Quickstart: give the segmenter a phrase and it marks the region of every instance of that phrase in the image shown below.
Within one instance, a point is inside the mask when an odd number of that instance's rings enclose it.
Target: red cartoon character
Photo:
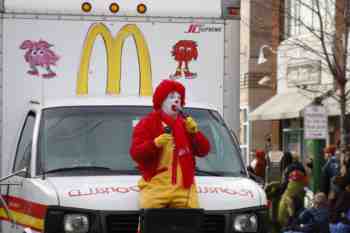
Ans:
[[[50,66],[55,65],[58,60],[59,60],[59,56],[55,55],[57,54],[49,48],[54,46],[43,40],[39,40],[38,42],[27,40],[26,40],[21,44],[20,49],[22,49],[27,50],[24,56],[25,60],[29,65],[31,69],[26,72],[31,75],[38,76],[39,74],[38,66],[46,69],[47,73],[43,74],[42,75],[43,78],[51,78],[56,76],[56,73],[52,71]]]
[[[183,76],[184,73],[185,78],[189,79],[198,77],[196,73],[194,73],[190,72],[188,65],[189,62],[197,59],[198,55],[197,43],[195,41],[189,40],[180,40],[173,46],[173,50],[171,51],[172,55],[177,63],[178,64],[176,70],[175,74],[171,75],[170,74],[170,78],[179,78]]]

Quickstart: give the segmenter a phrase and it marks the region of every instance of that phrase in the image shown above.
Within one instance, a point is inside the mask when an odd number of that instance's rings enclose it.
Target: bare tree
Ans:
[[[288,31],[284,33],[294,34],[285,42],[288,46],[301,49],[306,56],[302,59],[309,59],[320,61],[322,70],[327,72],[333,79],[333,88],[326,90],[319,90],[307,85],[296,85],[297,87],[310,92],[319,93],[319,99],[332,98],[339,104],[340,114],[339,120],[340,128],[340,143],[343,148],[346,142],[346,137],[349,133],[345,126],[345,122],[347,111],[346,107],[350,98],[350,91],[347,87],[347,81],[350,76],[349,71],[350,65],[348,60],[349,56],[350,3],[350,0],[285,0],[282,8],[279,1],[278,7],[273,7],[273,10],[278,11],[282,15],[285,20],[285,25],[290,24],[300,31],[294,32]],[[264,4],[261,0],[261,8],[264,9]]]

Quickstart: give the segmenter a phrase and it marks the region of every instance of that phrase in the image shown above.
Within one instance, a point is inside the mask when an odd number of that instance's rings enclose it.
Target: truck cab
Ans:
[[[152,110],[151,97],[109,97],[101,98],[85,97],[70,98],[44,102],[31,101],[14,149],[12,168],[12,172],[17,174],[7,180],[8,184],[2,191],[8,206],[7,211],[3,210],[3,225],[5,232],[36,232],[55,233],[59,232],[100,233],[123,233],[136,232],[139,220],[138,191],[137,182],[141,177],[129,153],[133,128],[141,118]],[[266,198],[263,190],[253,181],[249,179],[237,143],[218,112],[214,107],[198,103],[188,103],[184,110],[198,122],[199,127],[209,140],[211,147],[209,155],[204,158],[196,158],[196,180],[200,204],[204,211],[203,233],[231,232],[265,232]],[[23,168],[27,171],[19,173]]]

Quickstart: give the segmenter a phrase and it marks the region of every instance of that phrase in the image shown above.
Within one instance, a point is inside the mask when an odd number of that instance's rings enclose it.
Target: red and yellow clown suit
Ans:
[[[184,118],[178,114],[174,119],[161,110],[161,105],[170,92],[175,91],[181,95],[181,106],[184,106],[184,99],[185,95],[184,88],[181,83],[171,80],[165,80],[157,87],[153,97],[153,103],[154,111],[149,114],[138,123],[134,129],[130,153],[134,161],[136,161],[142,177],[138,184],[140,189],[140,197],[139,202],[140,208],[199,208],[196,186],[194,181],[195,167],[195,156],[203,157],[207,155],[210,149],[209,143],[205,136],[200,132],[194,120],[190,117]],[[166,133],[164,129],[167,126],[171,128],[171,133]]]

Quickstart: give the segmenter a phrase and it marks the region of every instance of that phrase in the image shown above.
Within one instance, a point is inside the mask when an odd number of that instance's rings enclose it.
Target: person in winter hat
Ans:
[[[303,201],[304,201],[305,193],[304,187],[306,186],[306,181],[305,174],[299,170],[295,170],[290,173],[288,177],[289,181],[286,189],[283,194],[279,203],[277,220],[282,228],[288,226],[293,218],[297,217],[299,213],[303,210],[304,206]]]
[[[328,202],[327,197],[324,193],[319,192],[315,194],[313,202],[313,206],[302,211],[297,217],[298,218],[293,219],[291,224],[286,227],[284,233],[330,233],[329,224],[329,209],[327,203]]]
[[[350,176],[345,176],[347,177],[342,177],[342,185],[346,185],[343,191],[338,196],[334,205],[331,209],[331,215],[330,232],[333,233],[349,233],[350,231]]]
[[[303,174],[304,174],[305,182],[309,182],[307,180],[307,174],[305,169],[303,165],[300,161],[300,157],[298,154],[294,153],[290,153],[292,161],[286,167],[283,171],[282,178],[281,186],[280,191],[281,195],[287,189],[288,183],[290,179],[290,174],[294,171],[298,171]]]
[[[340,158],[339,154],[336,153],[336,147],[333,145],[328,145],[324,150],[326,161],[322,168],[321,179],[320,190],[328,195],[328,199],[332,202],[335,202],[336,198],[336,196],[340,191],[338,186],[334,184],[334,181],[335,177],[340,175]]]
[[[251,164],[251,167],[255,175],[256,175],[264,179],[265,177],[265,172],[267,164],[266,158],[265,157],[265,153],[263,150],[257,149],[255,153],[255,157]]]
[[[210,149],[209,141],[199,129],[195,120],[190,117],[184,117],[179,111],[185,104],[185,88],[181,83],[173,80],[163,80],[157,87],[153,95],[153,111],[143,118],[139,122],[134,128],[130,150],[130,154],[132,158],[137,164],[142,177],[138,184],[140,190],[139,203],[140,208],[197,208],[199,207],[194,177],[195,173],[195,156],[203,157],[207,155]]]

